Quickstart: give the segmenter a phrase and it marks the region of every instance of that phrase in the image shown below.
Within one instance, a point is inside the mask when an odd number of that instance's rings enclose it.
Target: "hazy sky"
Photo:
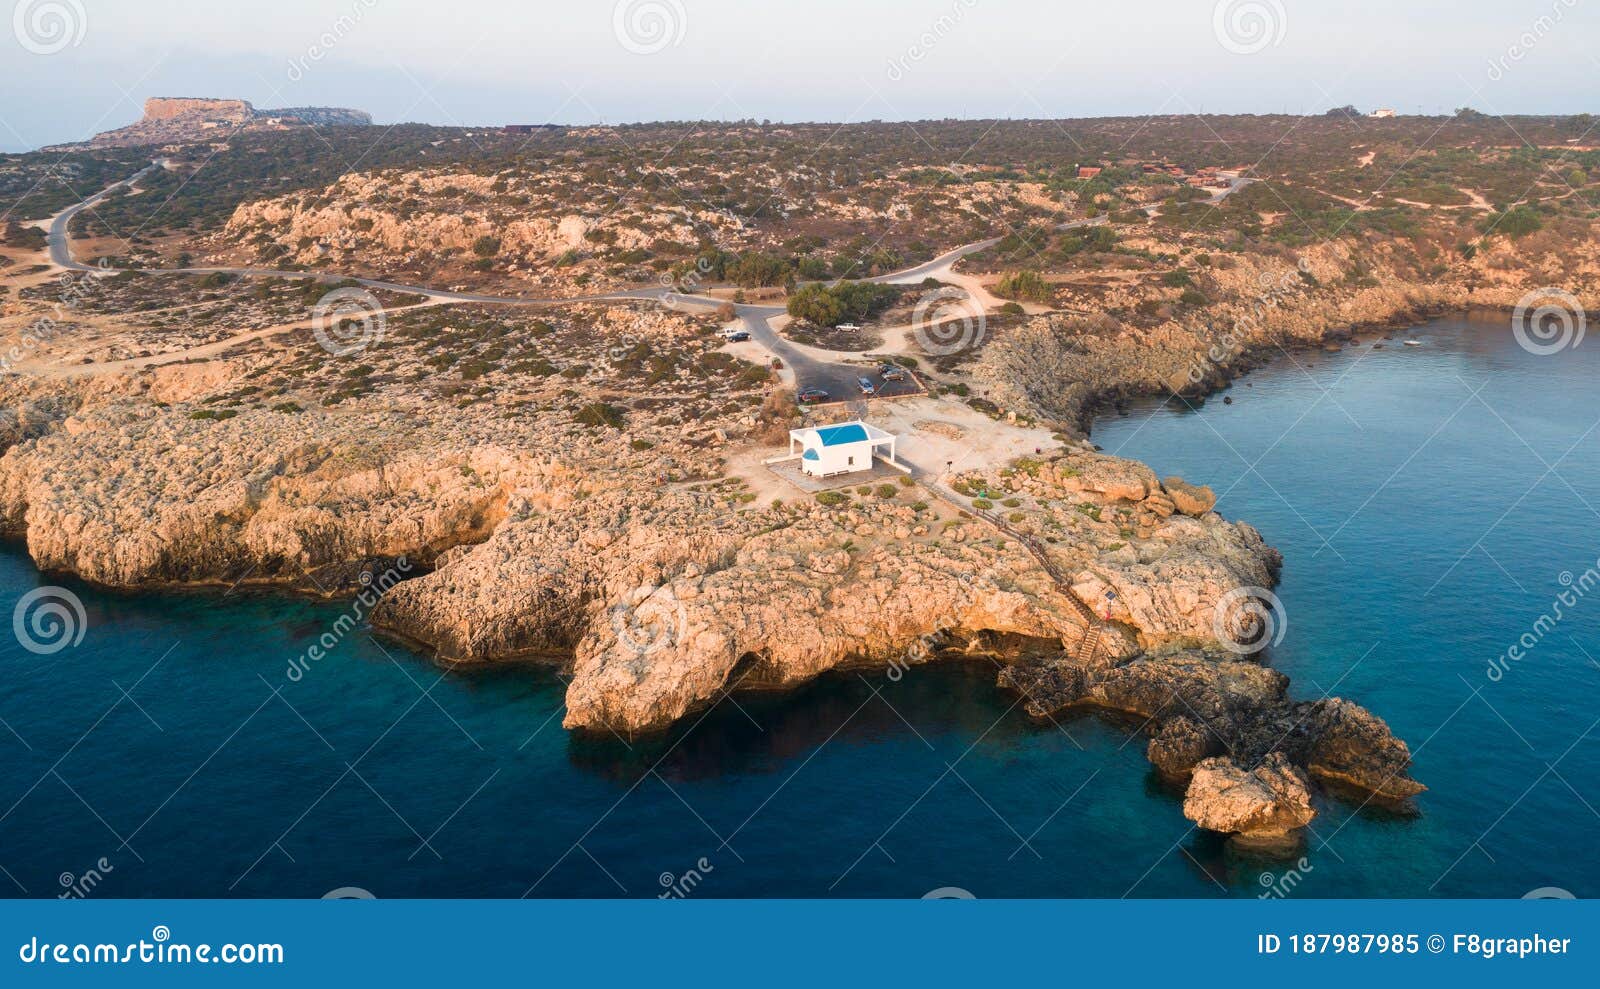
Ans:
[[[236,96],[261,106],[334,105],[366,109],[379,121],[472,124],[756,118],[843,121],[945,117],[1051,117],[1196,112],[1319,112],[1335,105],[1390,106],[1403,113],[1448,111],[1465,104],[1494,113],[1561,113],[1600,110],[1595,38],[1600,38],[1600,0],[1123,0],[1118,3],[1023,0],[273,0],[0,0],[12,15],[0,29],[0,146],[13,151],[78,138],[137,119],[143,98],[155,95]]]

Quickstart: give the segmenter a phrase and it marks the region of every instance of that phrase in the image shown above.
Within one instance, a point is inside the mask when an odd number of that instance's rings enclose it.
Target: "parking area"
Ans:
[[[853,362],[825,360],[792,345],[772,328],[768,320],[783,313],[781,309],[750,305],[738,306],[740,328],[751,335],[750,341],[728,344],[731,352],[765,353],[781,360],[785,371],[791,373],[795,390],[820,389],[828,393],[827,403],[855,401],[866,398],[858,384],[858,378],[867,377],[874,386],[874,397],[897,398],[920,395],[925,391],[916,374],[907,369],[904,381],[883,381],[877,362],[857,364]]]
[[[828,393],[827,401],[811,404],[823,404],[857,401],[867,398],[898,398],[923,394],[924,390],[916,375],[907,370],[902,381],[884,381],[877,365],[857,365],[838,363],[809,362],[806,366],[797,370],[797,385],[799,389],[819,388]],[[874,385],[874,395],[868,396],[861,391],[857,380],[864,376]]]

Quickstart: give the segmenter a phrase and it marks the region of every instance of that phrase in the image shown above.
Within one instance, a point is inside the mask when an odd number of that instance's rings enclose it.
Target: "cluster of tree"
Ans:
[[[670,271],[677,282],[728,283],[744,288],[783,286],[792,291],[799,282],[874,275],[896,270],[904,264],[899,252],[882,249],[869,250],[862,253],[848,251],[829,258],[810,253],[775,254],[761,251],[740,253],[708,248],[700,252],[693,260],[680,263]]]
[[[6,222],[0,233],[0,242],[6,246],[34,250],[42,249],[46,243],[46,235],[44,231],[36,227],[24,226],[15,222]]]
[[[1016,299],[1041,303],[1049,303],[1053,297],[1052,289],[1039,272],[1029,269],[1006,272],[998,281],[995,288],[995,294],[1003,298]]]
[[[795,260],[783,258],[764,252],[753,252],[742,254],[712,248],[701,251],[692,261],[683,262],[672,269],[672,275],[678,282],[728,282],[743,288],[751,288],[783,285],[791,283],[795,276]]]
[[[1481,229],[1485,235],[1500,234],[1513,239],[1517,239],[1540,230],[1543,226],[1543,221],[1536,210],[1528,206],[1515,206],[1491,215],[1484,220]]]
[[[901,297],[902,289],[892,286],[856,281],[845,281],[835,285],[811,284],[801,287],[790,295],[786,307],[790,316],[824,326],[836,326],[843,322],[867,319],[890,307]]]

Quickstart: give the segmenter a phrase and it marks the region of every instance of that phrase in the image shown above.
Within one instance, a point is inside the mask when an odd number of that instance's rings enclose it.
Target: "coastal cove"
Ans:
[[[1600,691],[1600,606],[1578,605],[1521,660],[1491,679],[1488,669],[1596,560],[1600,467],[1587,398],[1600,358],[1583,347],[1540,358],[1518,348],[1503,317],[1450,318],[1329,353],[1286,354],[1195,410],[1151,400],[1095,423],[1094,440],[1108,451],[1215,488],[1223,515],[1252,522],[1282,554],[1287,633],[1269,657],[1303,700],[1329,693],[1364,704],[1412,744],[1415,777],[1429,786],[1412,818],[1321,797],[1303,863],[1244,859],[1183,818],[1180,793],[1158,782],[1129,726],[1090,713],[1042,726],[1028,719],[985,662],[827,677],[791,695],[739,695],[662,737],[636,741],[565,733],[561,677],[525,667],[441,674],[426,658],[363,633],[345,636],[301,678],[285,671],[347,611],[343,604],[252,594],[109,594],[71,583],[89,609],[85,641],[51,657],[4,644],[0,859],[18,895],[55,896],[103,859],[99,895],[308,897],[351,886],[382,896],[652,896],[688,890],[690,895],[917,896],[945,886],[995,896],[1515,896],[1549,885],[1592,896],[1600,874],[1584,852],[1600,834],[1600,744],[1588,733]],[[8,609],[44,579],[15,548],[0,557],[0,605]]]

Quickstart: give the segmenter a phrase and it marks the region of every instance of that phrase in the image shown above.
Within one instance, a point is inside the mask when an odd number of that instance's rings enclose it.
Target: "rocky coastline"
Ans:
[[[1034,318],[992,340],[975,362],[971,373],[998,407],[1070,425],[1081,435],[1087,435],[1095,417],[1131,400],[1150,397],[1203,398],[1228,387],[1236,378],[1278,356],[1322,348],[1367,334],[1397,331],[1455,311],[1511,312],[1549,300],[1539,297],[1541,282],[1571,289],[1570,305],[1600,306],[1600,299],[1584,288],[1600,270],[1600,249],[1592,240],[1570,244],[1568,253],[1524,256],[1510,243],[1487,243],[1470,259],[1458,259],[1430,279],[1420,279],[1391,256],[1373,255],[1344,244],[1322,244],[1303,250],[1292,261],[1257,255],[1234,258],[1226,271],[1213,270],[1219,299],[1200,313],[1176,314],[1151,326],[1133,326],[1102,316],[1056,314]],[[1348,274],[1354,267],[1365,273],[1353,283]]]
[[[402,556],[416,566],[384,594],[369,615],[374,631],[423,647],[447,663],[549,662],[570,677],[565,725],[575,731],[639,734],[666,729],[739,690],[793,688],[832,670],[900,670],[954,656],[984,656],[1035,717],[1051,718],[1078,707],[1123,711],[1143,718],[1152,764],[1187,787],[1186,811],[1200,826],[1253,840],[1309,813],[1309,779],[1328,779],[1400,800],[1422,789],[1407,776],[1408,751],[1375,716],[1345,701],[1292,702],[1284,676],[1217,646],[1217,610],[1242,588],[1271,588],[1281,560],[1252,527],[1217,516],[1210,491],[1071,441],[1058,452],[952,480],[952,488],[1003,501],[1010,510],[1004,527],[932,497],[868,498],[834,507],[800,499],[758,509],[695,484],[643,484],[636,472],[602,472],[572,444],[573,462],[535,456],[488,416],[416,417],[405,440],[373,446],[371,435],[393,435],[393,411],[316,416],[308,432],[257,413],[218,422],[193,419],[147,401],[148,382],[133,375],[12,404],[4,418],[6,449],[0,459],[0,519],[41,567],[118,589],[252,587],[351,595]],[[1117,602],[1102,622],[1088,608],[1114,587]],[[1256,783],[1223,786],[1243,773]]]
[[[0,419],[0,529],[23,539],[38,566],[114,588],[251,586],[347,595],[402,556],[415,566],[370,611],[372,630],[423,648],[448,665],[544,661],[568,675],[566,728],[628,735],[665,730],[739,690],[793,688],[832,670],[875,668],[899,671],[950,656],[984,656],[1035,718],[1097,708],[1134,716],[1158,773],[1185,789],[1184,811],[1198,826],[1260,845],[1282,844],[1313,818],[1313,786],[1336,786],[1389,802],[1405,802],[1424,788],[1409,776],[1409,751],[1376,716],[1344,700],[1293,701],[1286,678],[1224,641],[1218,616],[1270,592],[1282,561],[1250,525],[1221,518],[1207,489],[1098,452],[1063,433],[1058,448],[982,470],[851,494],[837,504],[792,497],[761,505],[727,464],[779,421],[738,411],[696,418],[628,412],[624,431],[586,421],[606,384],[475,402],[412,390],[429,349],[377,351],[394,386],[333,406],[238,401],[285,365],[335,375],[308,340],[238,350],[225,360],[13,383]],[[1093,396],[1154,389],[1200,359],[1201,341],[1183,336],[1158,347],[1125,333],[1087,337],[1060,317],[1041,316],[981,354],[977,376],[1004,382],[1002,404],[1059,424],[1080,420]],[[541,348],[569,338],[593,354],[615,333],[666,351],[704,338],[686,319],[630,305],[539,328]],[[1347,318],[1277,336],[1257,335],[1203,366],[1197,387],[1213,387],[1270,347],[1318,344],[1357,321]],[[1424,300],[1399,291],[1395,307],[1361,306],[1369,321],[1420,312]],[[1047,359],[1016,363],[1027,346]]]

